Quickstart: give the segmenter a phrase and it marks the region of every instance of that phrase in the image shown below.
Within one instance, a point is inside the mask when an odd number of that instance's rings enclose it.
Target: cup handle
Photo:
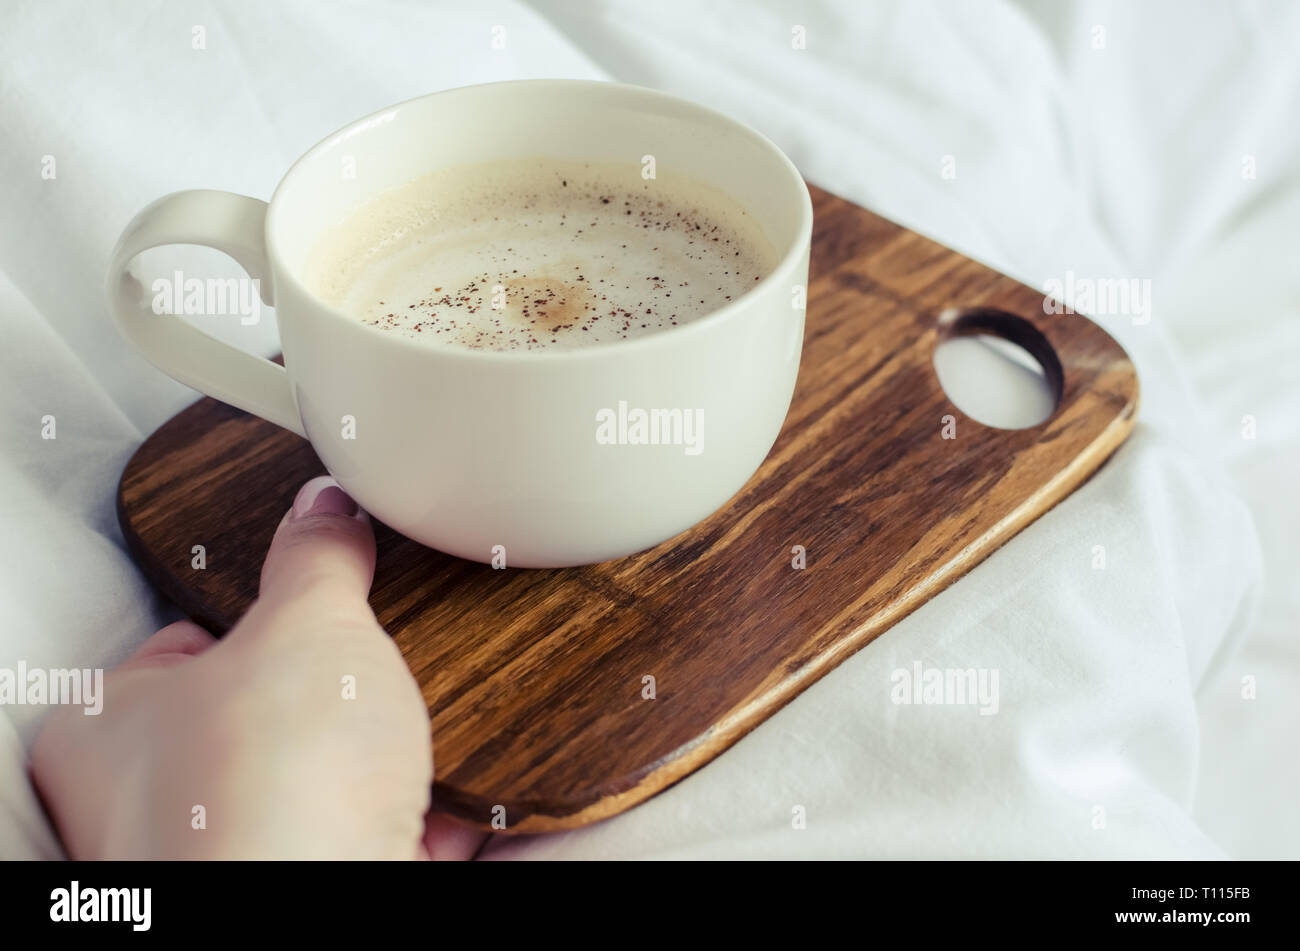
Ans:
[[[221,342],[173,316],[155,314],[140,282],[127,270],[132,259],[145,250],[174,243],[207,246],[228,254],[259,282],[261,301],[272,306],[273,299],[264,228],[267,203],[254,198],[216,190],[189,190],[166,195],[140,211],[127,226],[113,251],[107,284],[110,305],[122,331],[154,365],[177,380],[209,396],[256,415],[305,437],[300,417],[284,367]]]

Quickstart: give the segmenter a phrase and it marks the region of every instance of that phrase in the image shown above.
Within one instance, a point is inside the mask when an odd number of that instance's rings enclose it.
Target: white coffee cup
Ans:
[[[801,354],[812,215],[808,190],[789,158],[759,133],[713,110],[646,88],[599,82],[537,80],[457,88],[407,101],[352,123],[312,148],[292,166],[269,202],[207,189],[174,193],[149,205],[127,226],[114,252],[107,285],[119,325],[151,362],[179,381],[308,438],[331,475],[373,516],[423,544],[469,559],[525,567],[555,567],[599,562],[645,549],[684,531],[718,509],[745,484],[771,449],[789,408]],[[697,320],[649,336],[567,350],[496,352],[430,344],[364,324],[314,297],[303,284],[304,261],[321,232],[379,193],[440,168],[494,160],[530,157],[627,163],[630,177],[670,170],[723,190],[743,206],[780,254],[776,269],[741,297]],[[174,317],[155,314],[127,267],[139,252],[167,244],[205,245],[225,251],[260,282],[262,300],[276,308],[285,366],[230,347]],[[636,410],[692,413],[698,445],[607,443],[610,419],[637,421]]]

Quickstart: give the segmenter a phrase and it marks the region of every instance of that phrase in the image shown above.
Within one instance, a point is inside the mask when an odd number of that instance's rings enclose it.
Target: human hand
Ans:
[[[50,715],[32,751],[32,776],[71,858],[469,858],[485,835],[427,811],[433,770],[428,714],[418,687],[392,639],[381,629],[366,601],[375,564],[375,541],[368,519],[333,480],[323,476],[305,484],[277,529],[262,570],[259,598],[220,642],[191,621],[176,622],[153,635],[129,659],[105,677],[103,711],[86,717],[80,707],[62,707]],[[347,677],[355,678],[355,700],[344,696]]]

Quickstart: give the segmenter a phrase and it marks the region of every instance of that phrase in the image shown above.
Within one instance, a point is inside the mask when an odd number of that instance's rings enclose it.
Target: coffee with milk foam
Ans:
[[[532,160],[485,163],[443,170],[385,192],[326,232],[309,255],[306,280],[314,293],[365,324],[430,343],[497,351],[568,349],[640,337],[687,324],[740,298],[776,267],[778,255],[751,216],[723,192],[692,181],[641,178],[639,165]]]

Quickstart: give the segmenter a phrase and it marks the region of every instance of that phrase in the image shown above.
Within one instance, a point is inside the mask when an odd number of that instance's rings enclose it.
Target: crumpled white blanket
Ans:
[[[1036,286],[1067,275],[1151,280],[1151,319],[1102,318],[1139,364],[1144,400],[1134,437],[1096,477],[963,579],[836,670],[707,767],[637,809],[587,830],[544,837],[493,840],[486,857],[995,857],[1295,855],[1300,666],[1295,646],[1296,505],[1289,495],[1300,448],[1300,411],[1294,384],[1300,278],[1285,256],[1300,206],[1295,119],[1300,12],[1288,5],[1093,4],[904,2],[573,4],[367,2],[322,4],[110,3],[90,7],[51,0],[10,5],[0,37],[0,315],[0,667],[110,666],[175,613],[145,583],[123,548],[112,508],[117,475],[142,437],[195,397],[141,360],[110,324],[101,288],[109,251],[129,216],[160,193],[207,186],[267,197],[294,157],[344,122],[392,102],[450,85],[535,76],[605,77],[657,86],[726,110],[770,135],[810,179]],[[0,706],[0,856],[59,854],[23,776],[23,749],[38,732],[42,708]],[[893,672],[915,666],[998,671],[998,710],[892,703]],[[175,250],[142,258],[141,267],[237,275],[219,254]],[[272,319],[251,328],[204,317],[206,330],[266,354],[278,348]],[[57,439],[40,438],[45,415],[57,418]],[[505,26],[505,49],[492,48],[493,26]]]

